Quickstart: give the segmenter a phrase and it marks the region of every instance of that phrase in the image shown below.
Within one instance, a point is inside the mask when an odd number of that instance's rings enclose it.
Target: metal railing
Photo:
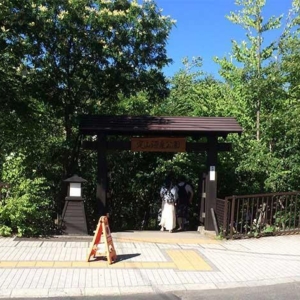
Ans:
[[[219,221],[220,232],[227,238],[255,237],[260,236],[272,235],[291,234],[300,232],[300,192],[287,192],[285,193],[276,193],[236,196],[226,197],[225,200],[217,199],[217,211],[216,216],[221,215],[221,211],[223,210],[223,220]],[[222,209],[218,215],[218,202]]]
[[[229,223],[229,214],[231,206],[231,202],[223,199],[217,198],[216,201],[216,208],[215,212],[217,221],[218,228],[220,233]]]

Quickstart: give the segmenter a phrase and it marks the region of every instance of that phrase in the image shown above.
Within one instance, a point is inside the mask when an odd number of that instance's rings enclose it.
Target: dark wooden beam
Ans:
[[[206,173],[202,173],[201,179],[199,181],[200,193],[199,202],[200,200],[200,205],[199,220],[201,225],[205,224],[204,223],[205,217],[205,209],[206,191],[206,181],[207,175]]]
[[[96,195],[98,210],[98,216],[105,216],[107,212],[107,171],[106,150],[107,150],[106,145],[106,136],[101,134],[100,136],[100,133],[97,137],[97,142],[95,143],[97,151],[98,151],[97,161],[97,186]]]
[[[217,137],[209,137],[208,141],[207,162],[207,174],[206,189],[205,218],[205,229],[212,231],[214,230],[214,223],[213,218],[211,212],[212,208],[215,212],[216,208],[217,188],[217,153],[218,155],[217,146],[218,142],[217,141]]]
[[[130,150],[131,148],[131,142],[129,141],[107,141],[106,144],[106,148],[108,151],[115,150]],[[209,144],[207,143],[192,143],[188,142],[186,145],[186,152],[204,152],[209,150]],[[222,152],[231,151],[232,149],[232,144],[230,143],[218,143],[217,146],[217,150],[218,152]],[[97,142],[89,141],[84,141],[83,144],[83,149],[90,150],[97,150]]]

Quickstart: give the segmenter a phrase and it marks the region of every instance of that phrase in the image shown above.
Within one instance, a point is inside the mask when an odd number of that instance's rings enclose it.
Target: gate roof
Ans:
[[[242,133],[242,128],[236,120],[235,118],[227,117],[181,117],[159,116],[135,116],[119,115],[115,116],[111,115],[82,115],[80,118],[79,129],[81,134],[88,135],[94,135],[104,133],[110,135],[138,135],[145,134],[149,135],[184,136],[206,136],[210,135],[225,136],[230,133]]]

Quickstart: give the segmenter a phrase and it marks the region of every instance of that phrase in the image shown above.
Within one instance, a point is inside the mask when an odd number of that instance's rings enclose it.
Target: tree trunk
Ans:
[[[258,142],[260,139],[260,101],[258,101],[258,106],[256,114],[256,138]]]

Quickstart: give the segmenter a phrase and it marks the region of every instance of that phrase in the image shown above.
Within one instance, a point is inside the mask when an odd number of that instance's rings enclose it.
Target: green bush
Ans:
[[[26,173],[22,167],[21,168],[24,157],[22,154],[19,156],[13,156],[8,159],[4,165],[3,172],[3,179],[10,184],[9,194],[1,201],[0,210],[0,234],[3,235],[16,234],[19,236],[27,236],[48,235],[53,229],[53,221],[51,217],[52,211],[52,202],[49,198],[48,193],[49,188],[46,183],[45,179],[40,177],[30,178],[26,177]]]
[[[0,228],[0,236],[10,236],[12,233],[12,229],[9,227],[5,225],[1,225]]]
[[[50,201],[47,197],[45,184],[42,179],[38,178],[33,180],[27,179],[19,186],[14,188],[15,190],[10,197],[7,198],[2,208],[2,216],[13,232],[20,236],[32,236],[49,234],[52,228],[51,209]]]

